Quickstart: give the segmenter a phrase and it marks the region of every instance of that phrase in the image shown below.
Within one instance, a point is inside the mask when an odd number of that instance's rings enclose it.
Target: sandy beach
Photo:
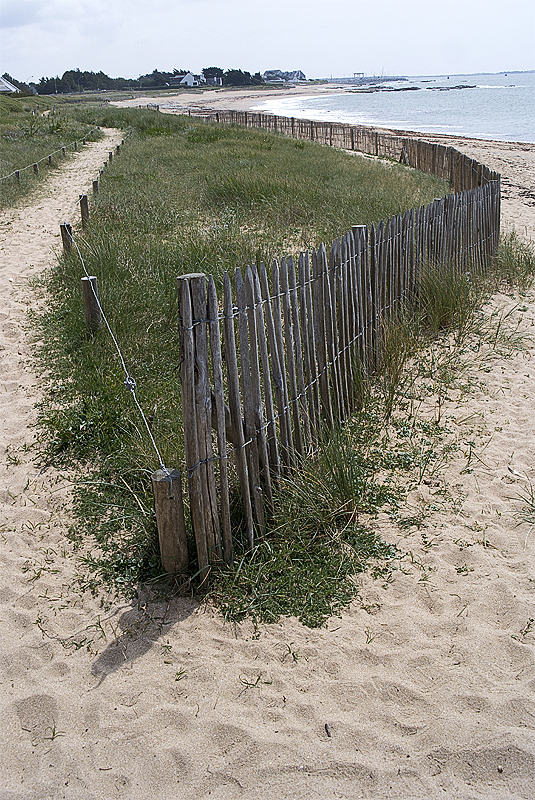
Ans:
[[[535,240],[535,144],[510,142],[489,141],[462,137],[421,134],[410,131],[401,132],[408,137],[433,141],[454,147],[498,172],[502,175],[502,217],[504,231],[513,229],[526,238]],[[316,84],[314,85],[297,85],[291,89],[231,89],[188,92],[162,97],[139,96],[128,100],[118,101],[115,105],[126,107],[145,106],[149,104],[158,104],[162,113],[182,113],[186,110],[216,110],[232,109],[242,111],[256,109],[264,100],[299,95],[307,96],[342,93],[347,91],[347,87],[338,87],[334,84]],[[399,134],[400,131],[376,128]]]
[[[497,295],[491,307],[506,309],[528,339],[520,351],[508,356],[484,348],[468,369],[472,392],[451,391],[440,412],[458,450],[432,481],[411,491],[406,514],[424,511],[426,528],[398,531],[384,515],[378,520],[382,533],[405,553],[391,583],[360,577],[361,599],[321,629],[307,629],[291,618],[255,631],[251,624],[227,625],[215,608],[184,598],[158,603],[143,591],[135,603],[95,596],[79,587],[77,557],[66,535],[69,525],[69,476],[36,465],[31,447],[40,388],[30,362],[32,343],[24,321],[33,301],[29,280],[52,263],[60,247],[59,223],[68,217],[122,133],[108,130],[104,141],[90,145],[48,178],[23,205],[0,213],[0,401],[4,423],[0,431],[0,557],[3,571],[0,592],[1,653],[0,658],[0,800],[142,800],[234,800],[362,798],[417,800],[530,800],[535,780],[535,537],[532,525],[519,518],[524,496],[535,481],[535,291],[521,299]],[[535,146],[457,139],[455,145],[502,173],[504,185],[503,225],[534,239]],[[230,108],[231,92],[192,94],[192,103]],[[257,104],[250,92],[236,92],[233,103]],[[424,410],[432,420],[437,410],[432,405]]]

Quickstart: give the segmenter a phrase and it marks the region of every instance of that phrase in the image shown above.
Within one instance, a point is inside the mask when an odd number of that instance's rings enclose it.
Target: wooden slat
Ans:
[[[260,263],[260,279],[269,346],[271,357],[271,365],[279,422],[281,450],[281,456],[284,464],[287,468],[291,462],[291,453],[293,448],[290,425],[286,400],[284,365],[281,361],[281,355],[279,351],[273,311],[274,300],[269,285],[265,265]]]
[[[301,252],[299,258],[299,288],[298,292],[300,321],[302,338],[303,356],[306,387],[306,395],[312,440],[316,441],[317,437],[319,417],[319,396],[316,378],[316,372],[314,354],[315,350],[312,311],[309,254]]]
[[[270,465],[274,477],[278,479],[281,474],[281,466],[278,449],[277,431],[273,401],[272,376],[264,315],[264,304],[262,300],[258,271],[253,267],[252,272],[254,295],[254,301],[260,354],[262,365],[264,392],[267,422],[267,437]]]
[[[316,350],[317,371],[321,402],[321,418],[326,425],[331,427],[334,421],[327,368],[327,359],[324,290],[324,279],[323,275],[326,261],[321,255],[321,247],[325,251],[322,244],[319,252],[313,251],[313,281],[312,285],[313,293],[314,335]]]
[[[203,487],[206,533],[210,562],[215,563],[222,560],[220,528],[212,443],[211,406],[211,390],[209,374],[207,311],[206,278],[202,277],[192,277],[190,281],[191,290],[195,346],[195,372],[196,386],[195,399],[197,419],[197,435],[199,439],[199,450],[201,481]]]
[[[267,427],[264,421],[264,413],[262,399],[258,343],[257,320],[254,295],[254,282],[251,267],[247,267],[244,286],[247,311],[249,342],[249,350],[254,421],[256,432],[257,443],[263,474],[266,499],[270,509],[273,505],[273,501],[266,431]]]
[[[341,386],[339,356],[337,344],[336,303],[336,294],[334,284],[334,253],[331,247],[329,262],[323,244],[319,252],[324,263],[323,268],[323,281],[324,311],[326,343],[327,371],[333,396],[332,404],[337,424],[343,417],[342,395]]]
[[[198,558],[198,570],[202,581],[207,580],[210,562],[205,527],[205,512],[203,504],[203,494],[199,464],[199,442],[195,404],[195,378],[194,374],[195,352],[192,321],[193,315],[189,281],[183,280],[178,284],[179,296],[179,314],[181,325],[182,356],[181,361],[181,385],[182,411],[184,423],[184,442],[190,501],[190,511]]]
[[[282,290],[280,276],[280,271],[278,263],[274,261],[272,269],[273,301],[273,317],[276,341],[282,380],[283,408],[288,439],[288,450],[287,455],[289,463],[293,463],[295,451],[295,439],[296,433],[292,428],[291,415],[290,390],[288,386],[288,376],[283,327]]]
[[[228,464],[226,432],[224,387],[222,366],[221,335],[219,320],[219,313],[216,290],[213,277],[211,274],[208,278],[207,299],[207,304],[209,324],[211,356],[212,366],[214,403],[216,412],[218,452],[219,457],[220,493],[220,501],[224,560],[228,565],[232,565],[233,555],[233,550],[229,493]]]
[[[235,451],[236,461],[246,522],[246,532],[250,548],[254,547],[254,535],[253,514],[249,483],[249,476],[247,463],[240,396],[238,363],[237,358],[234,325],[234,306],[232,296],[232,290],[229,276],[225,272],[223,285],[224,291],[224,316],[223,321],[228,390],[230,414],[235,437]]]
[[[305,451],[301,427],[299,396],[295,358],[294,337],[294,329],[291,309],[288,276],[288,268],[286,259],[282,257],[280,268],[280,285],[281,301],[284,323],[284,342],[287,368],[288,372],[288,383],[294,433],[296,452],[303,458]]]
[[[290,255],[288,259],[288,279],[295,355],[297,386],[299,394],[299,406],[303,429],[305,450],[312,444],[311,435],[310,424],[307,407],[304,368],[303,336],[300,326],[299,308],[297,292],[296,274],[293,260]]]
[[[235,274],[236,303],[238,311],[238,320],[241,387],[244,413],[245,435],[247,444],[246,451],[250,480],[250,486],[256,520],[262,534],[265,532],[265,519],[263,494],[260,475],[261,465],[255,418],[255,405],[251,372],[250,346],[247,313],[247,303],[244,284],[241,272],[237,267]]]

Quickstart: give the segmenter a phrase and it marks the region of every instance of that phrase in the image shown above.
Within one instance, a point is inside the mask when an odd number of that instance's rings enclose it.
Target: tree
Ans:
[[[229,86],[243,86],[258,85],[264,82],[263,80],[258,72],[253,76],[247,71],[237,70],[229,70],[223,74],[223,84]]]
[[[211,67],[209,68],[202,68],[202,72],[204,79],[208,81],[209,79],[218,78],[223,78],[224,74],[224,70],[218,67]]]

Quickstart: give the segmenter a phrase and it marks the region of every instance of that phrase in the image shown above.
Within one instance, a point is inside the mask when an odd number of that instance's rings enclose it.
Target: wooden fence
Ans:
[[[350,416],[359,401],[358,388],[362,375],[374,373],[380,354],[382,329],[403,301],[414,296],[418,274],[424,265],[444,265],[459,273],[484,271],[498,246],[500,210],[500,176],[450,148],[353,127],[238,112],[220,112],[211,116],[220,121],[266,127],[271,130],[384,155],[396,155],[414,166],[450,179],[458,191],[427,205],[370,226],[357,225],[329,248],[300,254],[297,264],[289,257],[274,262],[271,268],[250,266],[231,277],[225,274],[222,303],[217,296],[213,277],[198,273],[178,277],[179,314],[181,330],[181,380],[188,502],[178,504],[189,508],[201,577],[207,577],[211,565],[223,560],[230,564],[233,558],[230,500],[231,485],[240,489],[249,546],[264,532],[279,479],[316,447],[321,432]],[[171,553],[163,567],[178,572],[178,563],[184,564],[184,542],[177,543],[174,570],[173,547],[164,539],[179,535],[162,527],[160,534],[162,550]],[[183,518],[178,525],[183,539],[185,527]]]
[[[461,153],[454,148],[363,126],[353,126],[341,123],[332,123],[292,118],[246,111],[216,111],[190,110],[189,116],[199,116],[210,121],[259,128],[295,138],[318,142],[322,144],[393,159],[424,172],[434,174],[450,182],[452,192],[459,192],[500,180],[500,175],[485,166]]]

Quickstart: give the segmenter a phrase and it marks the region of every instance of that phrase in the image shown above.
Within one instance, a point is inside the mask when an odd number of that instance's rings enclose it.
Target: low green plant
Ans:
[[[505,286],[511,289],[517,289],[523,292],[532,287],[535,274],[535,251],[532,244],[521,238],[514,230],[501,237],[498,251],[494,259],[493,272],[496,288]]]
[[[469,272],[460,274],[448,264],[427,264],[421,269],[417,279],[416,298],[416,307],[421,326],[434,336],[445,330],[451,330],[457,343],[461,343],[469,332],[475,311],[481,299],[478,283],[474,283]]]

